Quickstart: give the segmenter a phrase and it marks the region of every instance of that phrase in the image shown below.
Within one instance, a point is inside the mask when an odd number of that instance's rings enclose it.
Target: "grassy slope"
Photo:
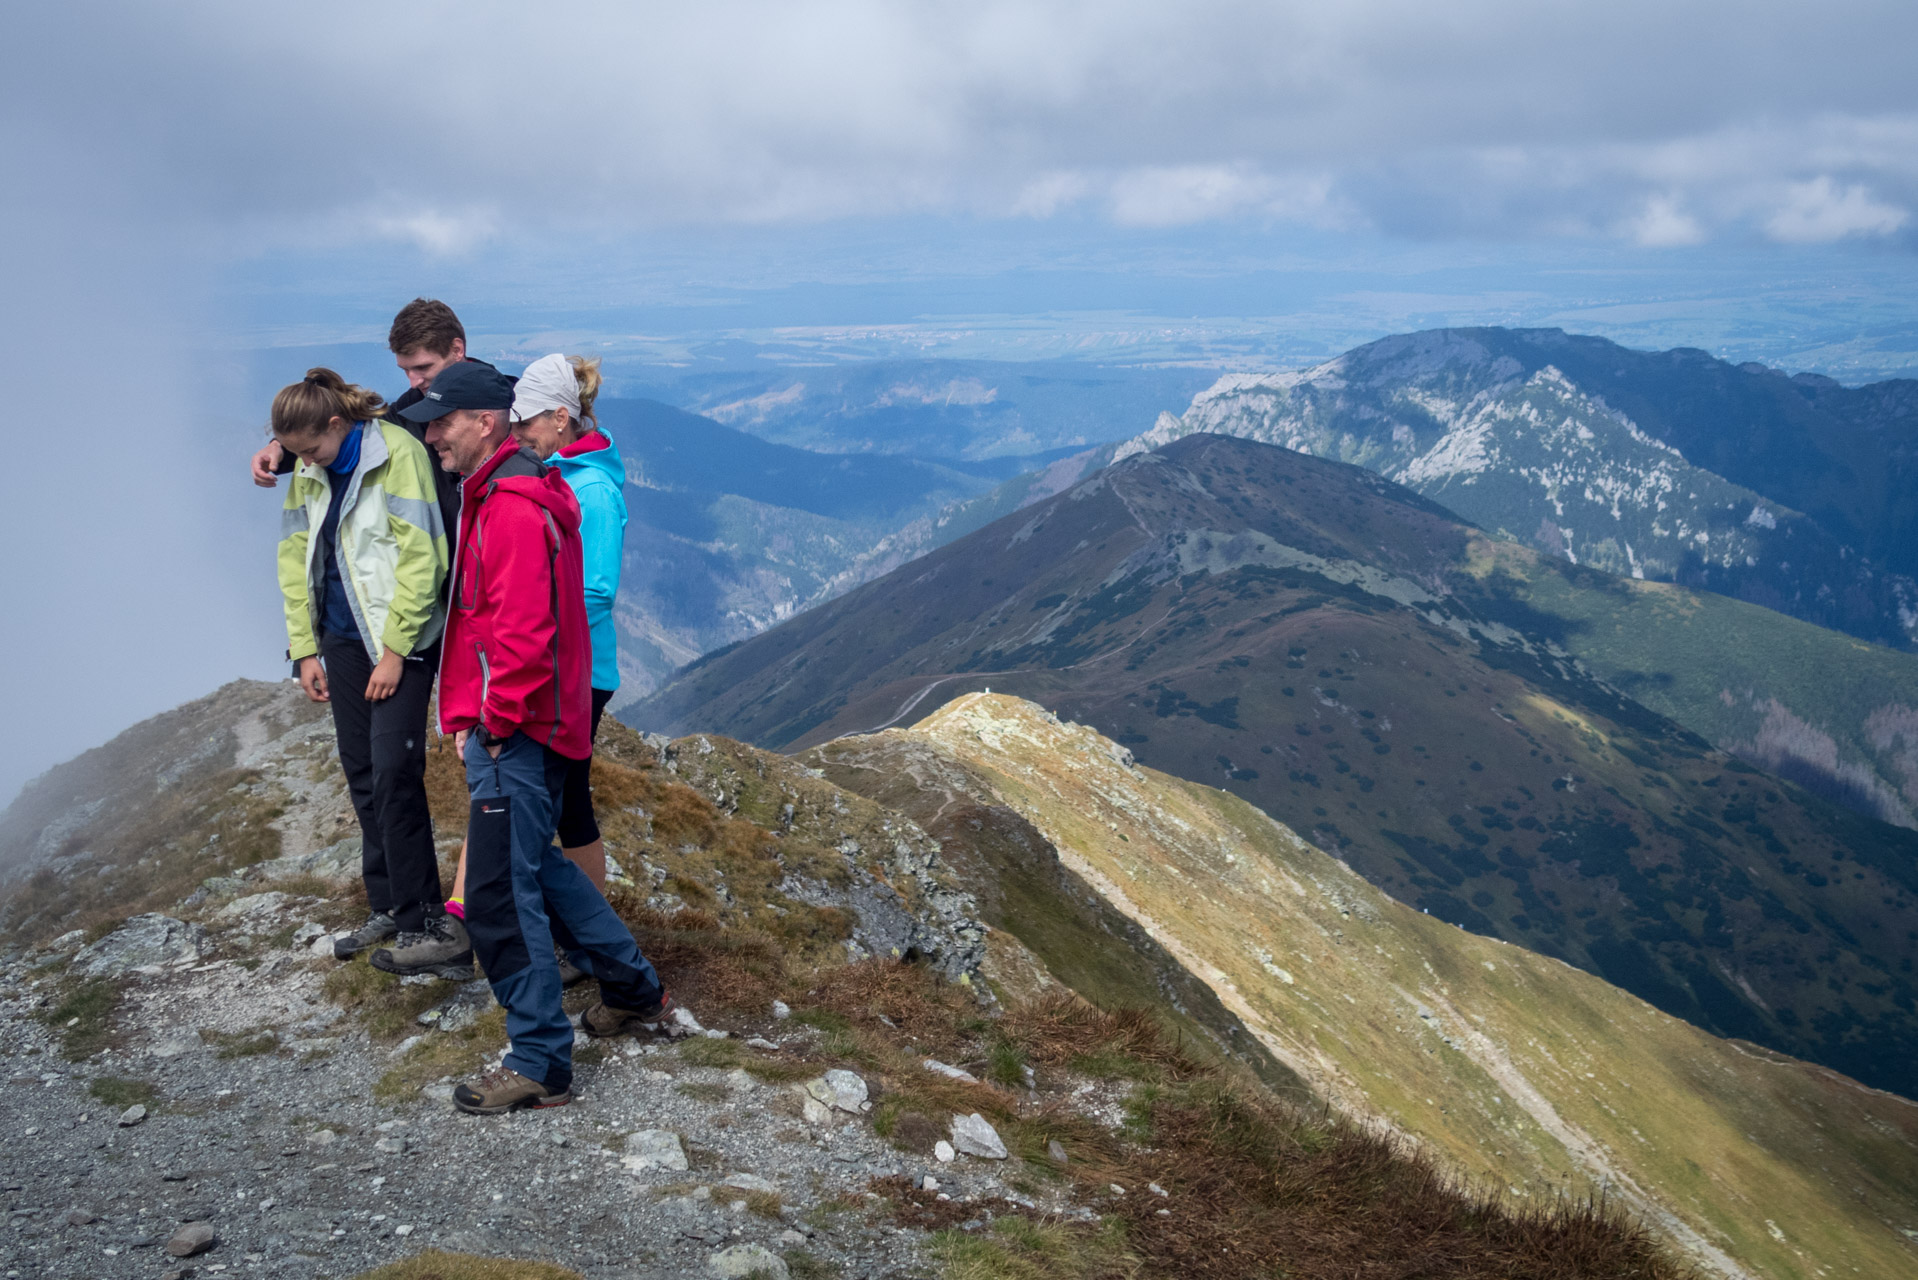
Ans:
[[[1310,1104],[1314,1094],[1295,1073],[1246,1036],[1243,1024],[1199,978],[1134,922],[1095,893],[1065,867],[1046,837],[1017,813],[994,801],[990,782],[922,744],[893,734],[838,739],[799,757],[837,785],[914,819],[941,843],[943,855],[978,901],[982,920],[1018,941],[1044,968],[1044,973],[1105,1009],[1153,1007],[1176,1034],[1189,1038],[1197,1054],[1234,1058],[1250,1068],[1267,1086],[1291,1101]]]
[[[1729,597],[1585,570],[1508,542],[1480,538],[1473,541],[1466,569],[1492,591],[1526,607],[1534,624],[1556,625],[1562,643],[1600,677],[1715,743],[1856,808],[1909,827],[1918,808],[1918,655],[1886,649]]]
[[[1016,699],[972,694],[898,736],[922,740],[994,781],[1001,797],[1046,833],[1071,866],[1201,975],[1279,1056],[1348,1112],[1386,1121],[1476,1177],[1532,1196],[1569,1185],[1606,1185],[1706,1259],[1717,1249],[1759,1275],[1808,1278],[1824,1270],[1890,1276],[1918,1267],[1918,1250],[1899,1231],[1918,1228],[1918,1106],[1801,1062],[1710,1036],[1562,963],[1456,929],[1385,897],[1347,869],[1232,795],[1117,762],[1112,744]]]

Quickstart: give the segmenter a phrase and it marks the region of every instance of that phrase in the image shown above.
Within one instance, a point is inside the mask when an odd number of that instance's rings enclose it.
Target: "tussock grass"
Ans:
[[[41,1021],[57,1031],[61,1039],[63,1056],[70,1061],[82,1061],[110,1046],[112,1039],[111,1019],[122,998],[121,986],[111,978],[72,980],[63,987],[59,1000],[39,1015]]]
[[[384,1042],[395,1042],[416,1031],[418,1015],[445,1000],[452,990],[452,985],[440,982],[407,986],[396,976],[373,968],[363,954],[329,972],[324,981],[322,990],[334,1003],[356,1014],[374,1040]]]
[[[1129,1280],[1144,1274],[1141,1264],[1127,1246],[1123,1224],[1110,1220],[1096,1226],[1034,1221],[1024,1216],[996,1218],[989,1231],[943,1230],[935,1236],[931,1250],[942,1266],[942,1280]]]
[[[548,1263],[491,1258],[429,1250],[413,1257],[359,1274],[353,1280],[583,1280],[577,1272]]]
[[[833,1280],[842,1274],[842,1268],[836,1263],[816,1256],[805,1250],[795,1248],[785,1252],[782,1257],[793,1280]]]
[[[1062,1174],[1123,1225],[1127,1247],[1150,1275],[1178,1275],[1184,1280],[1233,1280],[1250,1275],[1281,1275],[1301,1280],[1367,1275],[1546,1280],[1678,1280],[1693,1273],[1671,1261],[1642,1229],[1607,1204],[1587,1200],[1531,1209],[1475,1193],[1417,1153],[1336,1119],[1279,1102],[1228,1074],[1199,1063],[1139,1012],[1106,1013],[1066,997],[1041,1002],[1008,1018],[1009,1029],[1038,1061],[1068,1064],[1132,1059],[1154,1083],[1138,1084],[1131,1095],[1127,1123],[1115,1134],[1058,1109],[1021,1119],[1007,1138],[1037,1168],[1046,1137],[1059,1137],[1070,1155]],[[1154,1181],[1169,1193],[1162,1198],[1147,1189]]]
[[[123,1109],[135,1105],[155,1106],[160,1098],[160,1090],[152,1082],[132,1077],[102,1076],[92,1080],[88,1087],[89,1095],[106,1105]]]
[[[78,927],[100,936],[131,916],[153,911],[171,912],[209,876],[231,873],[280,853],[280,834],[268,825],[283,812],[278,802],[234,790],[259,781],[257,772],[232,769],[180,788],[164,791],[73,838],[84,846],[95,855],[98,873],[66,877],[44,867],[15,888],[0,910],[0,925],[26,942],[39,943]]]
[[[482,1014],[469,1026],[457,1032],[435,1032],[410,1050],[376,1082],[373,1091],[375,1098],[381,1101],[394,1102],[415,1097],[423,1086],[448,1076],[457,1079],[476,1072],[493,1053],[506,1043],[505,1010],[494,1006]]]
[[[269,1053],[279,1046],[278,1036],[269,1028],[257,1028],[251,1031],[226,1032],[211,1028],[200,1028],[198,1034],[203,1041],[216,1047],[216,1058],[231,1059]]]

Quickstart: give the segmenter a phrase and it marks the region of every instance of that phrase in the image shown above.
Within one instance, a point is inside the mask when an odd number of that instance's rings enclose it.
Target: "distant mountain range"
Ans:
[[[1846,649],[1841,662],[1808,662],[1827,642],[1779,623],[1778,609],[1900,648],[1910,632],[1910,461],[1918,424],[1917,382],[1856,387],[1719,362],[1699,351],[1645,353],[1556,331],[1435,331],[1386,339],[1304,373],[1230,376],[1201,392],[1185,415],[1125,441],[1124,420],[1195,381],[1154,381],[1143,371],[925,360],[688,375],[671,393],[726,416],[739,430],[653,402],[608,402],[604,409],[638,476],[622,611],[627,704],[651,691],[682,663],[762,630],[1094,473],[1114,459],[1203,427],[1371,466],[1516,542],[1498,542],[1501,588],[1553,614],[1553,639],[1603,678],[1720,746],[1873,818],[1918,827],[1918,724],[1895,709],[1914,702],[1899,661],[1875,647]],[[1104,438],[1105,442],[1066,456],[1006,454],[1018,446]],[[1660,579],[1705,585],[1713,594],[1664,592]],[[1641,585],[1579,573],[1596,565]],[[1549,559],[1512,555],[1526,544]]]
[[[1111,367],[1064,361],[927,360],[866,360],[787,365],[761,360],[758,368],[689,373],[645,393],[765,439],[825,453],[900,454],[929,459],[980,460],[1080,450],[1133,436],[1162,409],[1182,406],[1214,380],[1214,374],[1196,367],[1141,368]]]
[[[1759,365],[1734,366],[1690,348],[1651,354],[1555,330],[1435,330],[1383,339],[1301,373],[1230,375],[1120,451],[1121,456],[1200,430],[1236,435],[1367,467],[1436,500],[1481,526],[1577,563],[1632,577],[1676,582],[1750,601],[1878,642],[1910,647],[1918,629],[1918,381],[1898,380],[1853,389],[1816,375],[1789,376]]]
[[[1398,898],[1477,932],[1505,938],[1587,969],[1696,1024],[1823,1062],[1870,1082],[1918,1097],[1918,833],[1858,816],[1738,761],[1596,677],[1558,637],[1584,628],[1612,651],[1688,666],[1684,644],[1659,638],[1683,630],[1684,598],[1664,614],[1648,586],[1545,560],[1488,538],[1427,499],[1368,471],[1245,440],[1202,433],[1123,461],[764,634],[692,665],[631,715],[651,728],[715,731],[782,751],[915,720],[957,694],[989,688],[1018,694],[1115,739],[1157,768],[1228,789],[1310,838]],[[1803,663],[1842,672],[1853,641],[1779,617]],[[1875,650],[1899,662],[1879,722],[1918,715],[1912,657]],[[1619,641],[1605,627],[1623,601],[1638,635]],[[1756,665],[1734,635],[1698,638]],[[1690,699],[1713,678],[1690,673],[1671,684]]]

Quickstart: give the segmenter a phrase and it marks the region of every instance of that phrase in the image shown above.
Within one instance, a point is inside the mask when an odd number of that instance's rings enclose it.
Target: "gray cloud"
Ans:
[[[303,9],[204,0],[172,6],[51,5],[27,16],[7,94],[16,106],[144,184],[265,245],[397,237],[445,251],[521,227],[798,221],[910,213],[1039,218],[1074,212],[1147,227],[1229,218],[1415,235],[1565,235],[1678,245],[1731,234],[1797,243],[1900,232],[1918,201],[1918,101],[1907,68],[1918,11],[1895,3],[1546,6],[1511,3],[999,3],[839,3],[334,5]]]

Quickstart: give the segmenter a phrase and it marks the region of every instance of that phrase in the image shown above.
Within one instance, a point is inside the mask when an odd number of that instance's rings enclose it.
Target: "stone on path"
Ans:
[[[942,1163],[951,1163],[956,1157],[956,1152],[951,1143],[942,1139],[935,1144],[934,1151],[935,1158]]]
[[[649,1129],[630,1134],[625,1141],[625,1153],[621,1160],[628,1170],[635,1173],[647,1169],[664,1169],[674,1171],[686,1171],[690,1166],[678,1134],[670,1130]]]
[[[784,1260],[760,1244],[741,1244],[722,1249],[709,1256],[706,1266],[708,1271],[722,1280],[741,1280],[748,1275],[758,1275],[783,1280],[789,1280],[790,1272]]]
[[[974,1083],[978,1082],[976,1077],[964,1069],[932,1059],[925,1059],[923,1065],[928,1071],[945,1076],[952,1079]]]
[[[806,1084],[806,1092],[820,1103],[841,1111],[857,1114],[870,1109],[867,1085],[856,1073],[843,1069],[833,1069]]]
[[[185,1223],[167,1241],[165,1247],[167,1253],[174,1257],[182,1258],[194,1256],[207,1250],[217,1241],[217,1235],[211,1224],[203,1221]]]
[[[736,1173],[724,1179],[723,1185],[740,1190],[769,1193],[777,1193],[778,1187],[766,1178],[750,1173]]]
[[[117,1122],[120,1127],[131,1127],[139,1124],[147,1118],[147,1110],[143,1105],[134,1104],[121,1113]]]
[[[808,1095],[803,1098],[802,1107],[802,1116],[807,1123],[821,1126],[830,1124],[832,1119],[832,1109],[814,1097]]]
[[[77,953],[72,962],[73,970],[89,978],[117,977],[137,968],[197,961],[201,958],[206,932],[200,924],[181,921],[158,913],[147,913],[130,918],[117,929]]]
[[[98,1221],[97,1216],[84,1209],[76,1208],[68,1213],[66,1220],[69,1225],[76,1226],[88,1225]]]
[[[952,1143],[958,1152],[981,1158],[1000,1160],[1009,1158],[1007,1150],[993,1126],[977,1112],[967,1115],[954,1114],[950,1123]]]

